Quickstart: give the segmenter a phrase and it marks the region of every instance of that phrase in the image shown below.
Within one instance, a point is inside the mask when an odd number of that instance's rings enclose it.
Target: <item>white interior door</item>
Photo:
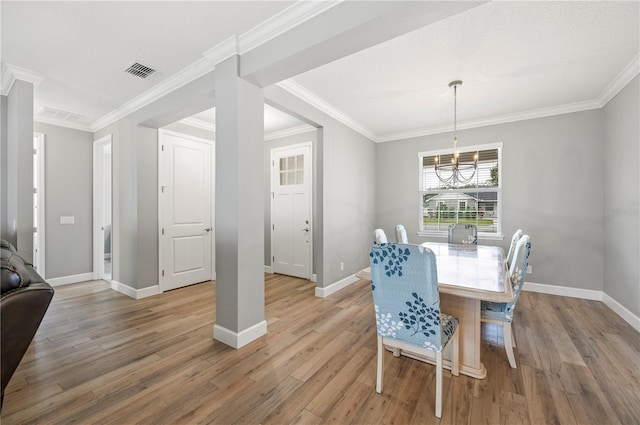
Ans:
[[[160,278],[162,291],[165,291],[213,279],[213,183],[213,142],[162,130],[159,134],[160,148],[159,163],[160,177],[160,214],[161,274]]]
[[[312,251],[311,192],[311,143],[298,145],[272,150],[272,239],[272,266],[274,272],[303,278],[310,279],[312,270],[311,255]]]

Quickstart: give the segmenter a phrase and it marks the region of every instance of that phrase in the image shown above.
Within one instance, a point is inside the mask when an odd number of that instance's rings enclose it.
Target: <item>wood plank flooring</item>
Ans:
[[[266,275],[265,292],[268,335],[237,351],[212,339],[215,310],[215,282],[203,283],[137,301],[111,290],[105,282],[90,282],[59,287],[37,335],[6,390],[1,424],[242,424],[432,424],[640,424],[640,335],[601,302],[522,292],[514,323],[518,369],[509,368],[499,327],[483,324],[482,359],[489,373],[484,381],[445,373],[443,419],[434,418],[435,367],[402,357],[385,356],[384,394],[375,394],[376,333],[369,281],[359,281],[325,299],[315,297],[313,283],[279,275]]]

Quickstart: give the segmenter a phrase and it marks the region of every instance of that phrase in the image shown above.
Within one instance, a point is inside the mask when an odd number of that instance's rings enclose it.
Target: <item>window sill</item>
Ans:
[[[505,239],[503,234],[478,234],[478,240],[497,240],[501,241]],[[422,231],[417,234],[420,237],[436,237],[445,239],[449,237],[447,233],[433,232],[428,232]]]

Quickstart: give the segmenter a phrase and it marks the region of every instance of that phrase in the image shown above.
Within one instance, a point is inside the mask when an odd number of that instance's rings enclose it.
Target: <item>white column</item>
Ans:
[[[215,73],[216,125],[216,186],[215,190],[216,272],[216,323],[214,327],[214,338],[231,346],[238,348],[266,334],[266,323],[264,313],[264,206],[263,189],[264,99],[261,89],[240,78],[238,70],[239,58],[235,56],[217,65]]]

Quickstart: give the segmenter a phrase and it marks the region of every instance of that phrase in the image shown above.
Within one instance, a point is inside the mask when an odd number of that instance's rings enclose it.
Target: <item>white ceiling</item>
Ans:
[[[640,3],[636,1],[614,2],[527,2],[489,2],[487,3],[284,81],[280,86],[304,98],[376,141],[381,141],[452,130],[452,93],[447,84],[456,78],[464,81],[458,92],[459,128],[600,107],[638,72],[640,45]],[[216,1],[162,2],[18,2],[1,1],[1,61],[7,68],[40,82],[35,89],[35,120],[57,122],[37,114],[42,106],[82,115],[64,125],[92,130],[104,116],[152,90],[201,60],[206,52],[233,36],[245,34],[289,7],[293,2],[230,2]],[[135,60],[159,70],[145,81],[122,72]],[[265,131],[277,132],[289,127],[300,127],[302,122],[292,118]],[[210,121],[208,113],[193,118],[198,121]]]

